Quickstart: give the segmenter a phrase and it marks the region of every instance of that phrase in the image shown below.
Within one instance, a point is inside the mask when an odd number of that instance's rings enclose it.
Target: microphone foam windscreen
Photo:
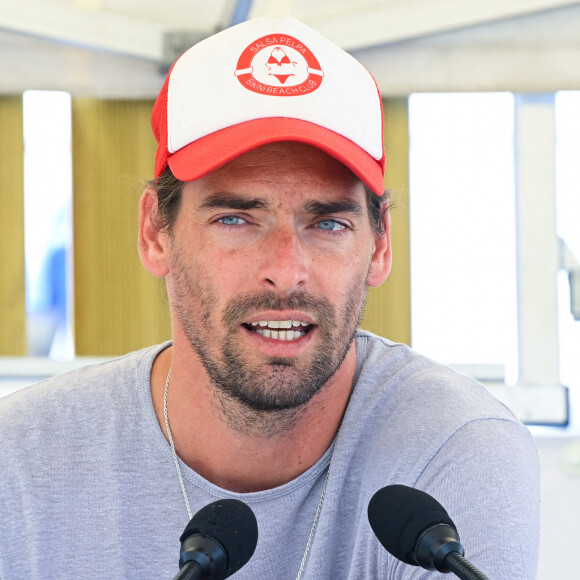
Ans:
[[[181,542],[193,535],[197,534],[218,540],[227,553],[227,566],[221,577],[225,578],[232,574],[246,564],[253,554],[257,544],[258,534],[257,522],[253,512],[245,503],[234,499],[224,499],[212,503],[204,507],[194,515],[186,527],[180,539]]]
[[[370,524],[375,534],[385,549],[395,557],[411,565],[418,565],[414,558],[414,554],[418,539],[423,532],[435,525],[441,523],[449,525],[455,530],[455,525],[441,504],[430,495],[420,490],[401,485],[389,485],[377,491],[369,503],[368,510],[368,516]]]

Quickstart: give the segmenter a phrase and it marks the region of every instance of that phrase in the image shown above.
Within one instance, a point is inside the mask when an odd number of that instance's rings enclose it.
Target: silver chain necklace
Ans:
[[[181,489],[184,498],[189,518],[192,519],[192,513],[182,474],[169,423],[167,402],[171,372],[171,365],[167,375],[164,393],[164,415],[165,425]],[[313,539],[324,500],[328,481],[329,480],[330,470],[336,440],[336,436],[331,445],[331,453],[322,491],[311,528],[296,580],[300,580],[302,576]]]

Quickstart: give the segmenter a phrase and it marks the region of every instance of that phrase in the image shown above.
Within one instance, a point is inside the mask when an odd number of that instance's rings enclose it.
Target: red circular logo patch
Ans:
[[[256,93],[274,96],[299,96],[313,92],[320,87],[324,74],[316,57],[304,44],[291,36],[274,34],[264,36],[250,44],[243,52],[238,61],[235,74],[241,84],[247,89]]]

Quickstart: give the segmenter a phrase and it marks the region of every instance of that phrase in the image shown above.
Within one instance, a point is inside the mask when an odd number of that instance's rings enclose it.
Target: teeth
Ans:
[[[255,332],[267,338],[284,341],[292,341],[298,339],[306,334],[304,327],[310,326],[310,323],[294,320],[272,320],[270,321],[262,320],[249,323],[255,330]]]
[[[295,340],[299,338],[305,334],[305,332],[297,330],[271,330],[267,328],[260,328],[256,330],[257,333],[262,335],[267,338],[284,341],[291,341]]]
[[[249,323],[254,327],[258,326],[266,328],[275,329],[281,328],[284,329],[288,329],[300,327],[305,327],[309,326],[309,323],[295,320],[269,321],[261,320],[263,321],[256,321]]]

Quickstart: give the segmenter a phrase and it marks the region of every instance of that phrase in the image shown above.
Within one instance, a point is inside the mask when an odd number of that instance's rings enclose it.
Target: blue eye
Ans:
[[[245,223],[247,223],[243,218],[236,216],[225,216],[216,221],[225,225],[232,226],[241,225]]]
[[[335,220],[329,219],[325,219],[317,222],[317,227],[324,230],[331,231],[340,231],[346,229],[345,225]]]

